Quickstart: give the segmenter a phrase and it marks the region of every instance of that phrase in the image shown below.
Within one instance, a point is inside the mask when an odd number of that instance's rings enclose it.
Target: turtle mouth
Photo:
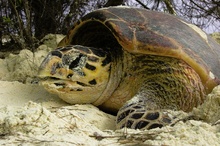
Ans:
[[[90,85],[84,83],[79,81],[75,81],[64,79],[59,78],[55,77],[48,77],[50,76],[42,78],[41,79],[41,83],[45,88],[45,86],[49,87],[48,86],[52,89],[53,88],[60,91],[83,91],[83,88],[90,87]]]

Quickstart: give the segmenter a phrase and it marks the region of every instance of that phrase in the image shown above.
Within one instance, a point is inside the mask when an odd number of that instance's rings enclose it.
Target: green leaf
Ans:
[[[12,22],[10,18],[5,16],[3,16],[3,22],[6,23],[11,23]]]

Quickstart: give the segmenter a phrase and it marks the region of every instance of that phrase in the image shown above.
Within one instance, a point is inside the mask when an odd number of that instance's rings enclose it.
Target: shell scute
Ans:
[[[109,11],[112,15],[116,16],[119,20],[126,22],[129,22],[131,24],[143,24],[145,21],[145,17],[143,17],[140,15],[140,11],[136,9],[133,9],[133,11],[130,10],[130,8],[118,8],[120,7],[116,8],[116,7],[112,9],[110,9],[112,8],[108,9],[108,13]],[[138,18],[138,19],[136,18],[137,16]],[[133,16],[135,17],[130,17]],[[111,17],[106,17],[109,18]]]
[[[132,29],[130,28],[129,27],[127,23],[119,21],[109,20],[111,21],[108,21],[105,23],[107,27],[108,26],[111,31],[116,37],[120,42],[125,42],[123,43],[131,42],[134,36],[133,35]]]

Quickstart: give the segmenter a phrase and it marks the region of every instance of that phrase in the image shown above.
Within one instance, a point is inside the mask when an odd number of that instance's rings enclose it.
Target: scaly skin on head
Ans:
[[[77,45],[73,46],[69,46],[58,48],[57,50],[50,52],[41,65],[39,71],[39,77],[44,78],[41,83],[49,92],[57,94],[65,101],[72,104],[81,103],[92,103],[99,99],[106,87],[107,86],[110,74],[111,59],[106,53],[99,50],[98,51],[94,48],[87,47]]]

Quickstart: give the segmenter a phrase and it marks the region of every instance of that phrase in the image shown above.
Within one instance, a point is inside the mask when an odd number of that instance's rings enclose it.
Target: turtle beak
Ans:
[[[50,55],[52,54],[48,54],[48,56],[44,59],[39,68],[38,73],[38,77],[42,78],[46,77],[51,76],[56,73],[55,72],[55,71],[57,67],[57,64],[60,60],[61,59],[55,56]]]
[[[53,78],[62,79],[66,79],[67,76],[65,75],[72,74],[73,71],[67,68],[62,65],[62,59],[60,57],[51,55],[51,53],[49,53],[47,57],[44,59],[39,68],[38,73],[38,77],[41,78]]]

